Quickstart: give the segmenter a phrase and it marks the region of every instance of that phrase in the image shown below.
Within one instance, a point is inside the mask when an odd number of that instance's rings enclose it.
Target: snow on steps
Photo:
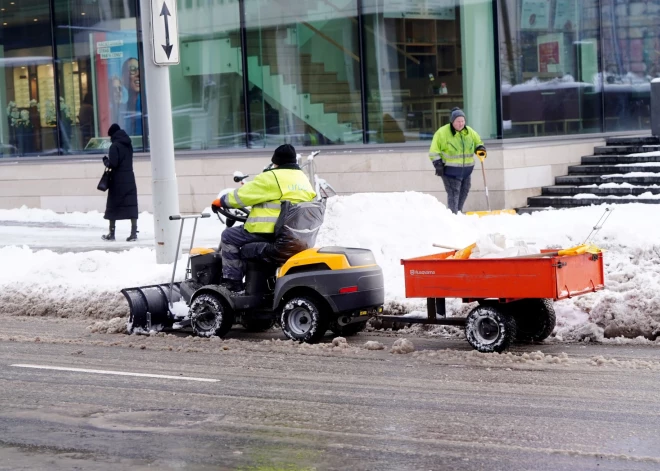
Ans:
[[[592,156],[583,156],[581,164],[568,167],[568,175],[555,178],[555,185],[542,188],[542,195],[528,198],[528,207],[518,209],[519,213],[524,214],[551,208],[566,208],[613,203],[618,204],[633,203],[660,204],[660,140],[656,137],[629,137],[607,138],[606,146],[596,147]]]

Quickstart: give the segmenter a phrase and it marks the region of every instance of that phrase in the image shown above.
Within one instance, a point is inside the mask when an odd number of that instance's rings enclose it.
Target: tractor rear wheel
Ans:
[[[286,302],[282,311],[280,322],[283,332],[289,339],[301,342],[312,343],[318,342],[325,334],[328,328],[328,317],[324,311],[324,307],[322,303],[314,297],[307,295],[300,295],[292,298]]]

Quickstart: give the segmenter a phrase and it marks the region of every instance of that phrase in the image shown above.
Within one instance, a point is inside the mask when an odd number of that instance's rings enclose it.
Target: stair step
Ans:
[[[636,195],[640,195],[645,193],[660,194],[660,186],[635,186],[605,187],[594,187],[586,186],[564,185],[564,186],[556,185],[555,186],[543,187],[541,196],[572,196],[580,194],[594,194],[599,196],[616,195],[614,196]]]
[[[345,113],[361,113],[361,106],[359,101],[348,103],[324,103],[324,109],[326,112]]]
[[[614,165],[581,165],[569,166],[568,169],[569,175],[586,174],[593,174],[597,175],[610,174],[623,174],[635,172],[656,173],[660,176],[660,165],[645,165],[643,162],[638,164],[634,164],[622,166]]]
[[[638,198],[634,197],[608,198],[582,198],[560,197],[537,196],[528,198],[528,203],[532,206],[538,207],[547,206],[551,206],[556,208],[565,207],[575,207],[608,204],[627,204],[631,203],[654,204],[660,204],[660,198]]]
[[[330,94],[342,96],[348,95],[350,92],[350,88],[347,82],[338,81],[334,83],[309,83],[305,85],[304,89],[304,93],[308,93],[315,94],[319,93],[322,94]]]
[[[606,146],[628,146],[651,145],[660,145],[660,138],[655,136],[645,136],[641,137],[610,137],[606,138]]]
[[[635,153],[640,153],[649,152],[660,151],[660,145],[641,145],[627,146],[601,146],[593,148],[596,155],[611,154],[623,155]]]
[[[660,174],[657,176],[622,176],[603,178],[598,175],[573,175],[556,177],[555,182],[558,185],[582,185],[591,184],[614,183],[627,183],[641,185],[647,185],[660,184]]]
[[[580,162],[584,165],[605,164],[634,163],[638,162],[642,163],[647,162],[660,162],[660,155],[631,156],[625,155],[594,155],[592,156],[583,156]]]
[[[269,63],[271,69],[271,73],[286,76],[299,76],[331,73],[336,77],[336,73],[326,71],[325,67],[321,64],[316,63],[306,64],[297,64],[293,62],[289,63],[285,62],[280,62],[276,63]]]
[[[359,107],[361,96],[361,92],[352,92],[347,94],[327,93],[309,93],[310,97],[312,103],[321,103],[325,104],[336,103],[344,103],[353,104],[357,103]]]

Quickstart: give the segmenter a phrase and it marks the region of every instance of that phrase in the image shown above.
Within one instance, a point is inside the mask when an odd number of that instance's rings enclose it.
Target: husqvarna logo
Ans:
[[[417,275],[435,275],[435,271],[422,271],[411,269],[410,271],[410,275],[412,276]]]

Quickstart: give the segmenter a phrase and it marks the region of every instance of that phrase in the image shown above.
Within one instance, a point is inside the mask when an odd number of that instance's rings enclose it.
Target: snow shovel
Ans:
[[[511,209],[499,210],[491,210],[489,198],[489,193],[487,183],[484,161],[486,157],[486,150],[478,150],[476,154],[481,163],[481,167],[485,190],[488,211],[474,211],[465,213],[468,215],[476,215],[480,217],[489,215],[510,214],[517,214],[515,210]]]

